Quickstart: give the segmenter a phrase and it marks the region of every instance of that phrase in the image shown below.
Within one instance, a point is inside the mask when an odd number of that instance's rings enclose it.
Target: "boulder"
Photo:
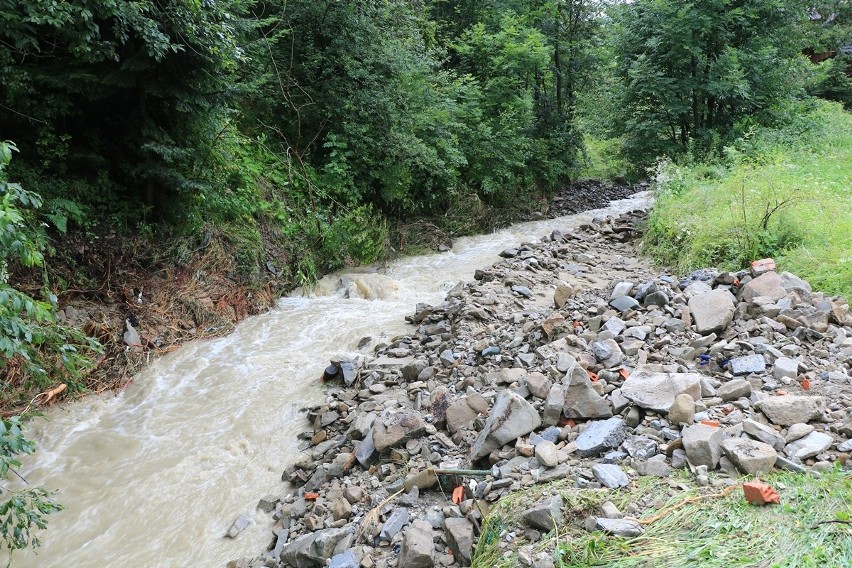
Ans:
[[[729,459],[743,472],[750,475],[755,475],[771,471],[776,463],[777,453],[773,447],[767,444],[747,438],[727,438],[722,443],[722,448]]]
[[[575,441],[579,455],[583,457],[598,455],[606,450],[618,448],[624,440],[627,434],[628,428],[624,420],[619,417],[612,417],[607,420],[591,421]]]
[[[453,554],[459,566],[470,566],[472,557],[473,547],[473,525],[467,518],[446,518],[444,524],[446,541]]]
[[[699,423],[685,428],[682,433],[683,447],[690,462],[694,465],[705,465],[712,470],[718,465],[722,450],[722,443],[725,437],[724,431],[719,428]]]
[[[752,303],[756,297],[764,297],[774,302],[783,298],[788,293],[784,286],[784,282],[780,276],[775,272],[767,272],[748,282],[740,291],[740,297],[744,302]]]
[[[630,375],[621,388],[621,394],[638,406],[658,412],[667,413],[678,394],[688,394],[695,400],[701,399],[701,375],[696,373],[670,373],[647,371],[640,367]]]
[[[404,444],[409,440],[418,437],[424,433],[426,426],[420,414],[414,411],[407,411],[393,414],[389,416],[377,418],[373,425],[372,437],[375,448],[379,453],[383,453],[394,447]]]
[[[566,375],[563,381],[568,383],[563,403],[563,413],[570,418],[607,418],[613,415],[610,403],[597,393],[593,387],[587,372],[576,363]]]
[[[536,409],[520,395],[512,391],[503,391],[497,398],[489,414],[485,424],[471,450],[471,459],[476,460],[486,456],[493,451],[514,440],[533,431],[541,425],[541,419]]]
[[[733,318],[735,309],[734,299],[729,291],[722,289],[718,289],[698,294],[689,299],[688,306],[696,326],[696,330],[702,335],[714,332],[720,332],[727,328]]]
[[[399,565],[408,568],[432,568],[434,565],[434,547],[432,530],[432,526],[427,522],[423,520],[416,520],[410,524],[409,528],[404,532],[401,547]]]
[[[756,407],[773,423],[783,426],[788,426],[798,423],[805,423],[821,416],[825,405],[824,398],[817,396],[801,396],[787,395],[785,396],[776,396],[765,399],[757,403]]]

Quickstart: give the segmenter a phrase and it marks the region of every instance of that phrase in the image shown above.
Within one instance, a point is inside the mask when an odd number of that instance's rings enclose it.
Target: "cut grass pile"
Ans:
[[[781,270],[789,270],[809,280],[815,289],[852,298],[852,115],[835,103],[820,102],[780,130],[760,130],[728,150],[725,160],[720,163],[699,163],[683,166],[662,163],[656,174],[658,200],[650,220],[646,241],[648,251],[660,262],[671,266],[680,273],[711,266],[732,270],[745,268],[752,259],[774,256]]]
[[[739,487],[723,497],[710,497],[675,509],[646,526],[643,536],[622,539],[584,530],[584,519],[590,515],[600,515],[599,505],[609,499],[624,513],[630,503],[655,504],[640,519],[646,519],[691,497],[719,492],[719,488],[699,488],[686,478],[662,479],[643,477],[630,487],[614,490],[572,488],[568,482],[556,482],[514,494],[500,501],[485,521],[473,564],[474,568],[507,568],[519,565],[516,550],[531,545],[534,553],[545,552],[552,555],[558,568],[597,566],[620,568],[688,568],[773,567],[784,568],[849,567],[852,563],[852,480],[848,471],[834,470],[818,478],[807,475],[777,472],[761,479],[775,488],[781,496],[781,504],[759,507],[747,504]],[[523,539],[522,513],[533,503],[557,492],[565,499],[565,519],[560,527],[532,545]],[[508,546],[500,546],[511,530],[517,535]]]

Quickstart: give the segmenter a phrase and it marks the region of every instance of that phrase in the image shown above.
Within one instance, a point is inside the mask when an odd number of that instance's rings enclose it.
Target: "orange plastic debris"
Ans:
[[[464,486],[457,486],[453,491],[452,496],[452,500],[454,504],[459,504],[463,501],[464,495]]]
[[[702,424],[713,427],[719,427],[719,422],[715,420],[703,419],[699,423]]]
[[[780,503],[780,496],[770,485],[759,482],[747,482],[742,485],[745,498],[749,503],[756,505],[764,505],[770,503]]]
[[[308,492],[310,493],[305,493],[304,498],[306,500],[315,500],[319,498],[319,493],[318,493]]]
[[[777,396],[785,396],[789,393],[785,390],[777,390],[776,393]]]
[[[559,421],[558,424],[559,427],[563,427],[568,426],[573,428],[576,424],[574,420],[573,419],[562,416]]]
[[[623,379],[627,379],[628,378],[630,374],[628,370],[625,368],[621,368],[619,371],[619,373]]]
[[[801,385],[804,391],[805,390],[810,390],[811,386],[811,384],[810,380],[806,378],[801,381]]]
[[[595,382],[599,380],[597,374],[591,371],[587,370],[587,373],[591,381]]]

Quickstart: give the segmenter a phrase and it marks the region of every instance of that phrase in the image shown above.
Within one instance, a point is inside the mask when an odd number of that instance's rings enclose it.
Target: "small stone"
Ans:
[[[644,461],[633,461],[633,468],[642,476],[669,477],[672,473],[672,467],[665,462],[665,456],[660,454]]]
[[[353,551],[349,550],[348,551],[342,552],[331,557],[328,568],[360,568],[360,563]]]
[[[399,533],[409,520],[409,512],[407,508],[403,507],[397,507],[392,512],[381,528],[380,535],[380,539],[389,542],[391,542],[394,536]]]
[[[747,419],[742,422],[742,426],[745,433],[754,438],[773,447],[777,451],[783,450],[786,441],[772,428],[751,419]]]
[[[558,451],[555,444],[551,441],[545,440],[535,445],[535,455],[539,462],[546,467],[555,467],[559,462]]]
[[[608,401],[603,398],[593,387],[587,372],[577,364],[565,375],[569,385],[565,391],[565,396],[562,406],[565,416],[572,418],[607,418],[612,416],[612,409]]]
[[[521,396],[512,391],[503,391],[498,397],[488,416],[484,426],[471,450],[471,459],[476,460],[487,455],[493,451],[512,441],[533,431],[541,425],[541,419],[537,410]]]
[[[400,562],[398,566],[408,568],[432,568],[434,565],[434,545],[432,531],[432,527],[428,522],[421,520],[416,520],[411,523],[409,527],[403,534],[402,543],[400,553]]]
[[[734,358],[730,360],[729,364],[731,371],[734,375],[743,375],[753,373],[763,373],[766,369],[766,361],[762,355],[749,355],[747,356]]]
[[[735,309],[733,296],[727,290],[717,289],[693,296],[689,299],[688,306],[698,332],[703,335],[711,333],[724,331],[732,321]]]
[[[444,522],[445,533],[447,543],[460,566],[470,566],[473,548],[473,526],[471,522],[465,518],[447,518]]]
[[[670,421],[675,425],[685,424],[689,425],[694,422],[695,408],[695,403],[693,398],[689,394],[683,393],[676,396],[672,406],[670,407],[668,416]]]
[[[251,523],[251,518],[247,515],[244,514],[239,516],[232,524],[227,531],[225,536],[229,538],[235,538],[248,527]]]
[[[529,526],[546,531],[550,531],[562,524],[562,514],[563,500],[561,496],[557,495],[534,505],[524,513],[524,519]]]
[[[639,536],[644,532],[642,527],[637,521],[622,519],[595,518],[595,524],[596,528],[614,536],[629,538]]]
[[[610,501],[606,501],[601,504],[601,512],[603,513],[603,517],[609,519],[620,519],[624,516],[614,504]]]
[[[633,298],[629,296],[621,296],[609,302],[611,306],[620,312],[625,312],[629,310],[634,310],[639,308],[640,304]]]
[[[740,398],[747,398],[751,395],[752,389],[751,383],[744,379],[734,379],[722,384],[717,390],[717,396],[721,398],[724,401],[729,401],[736,400]]]
[[[797,379],[798,374],[798,362],[792,359],[785,357],[780,357],[774,361],[773,376],[777,381],[783,378]]]
[[[800,439],[814,431],[814,426],[803,423],[792,424],[788,429],[788,432],[785,438],[785,442],[789,444],[794,441]]]
[[[352,511],[352,506],[345,498],[341,498],[335,500],[331,505],[332,518],[335,520],[348,519]]]
[[[617,488],[629,485],[629,478],[619,466],[611,464],[597,464],[592,467],[592,471],[595,477],[605,486],[609,488]]]
[[[361,501],[364,497],[364,493],[363,489],[359,486],[355,485],[348,485],[344,490],[343,497],[351,504],[355,504]]]

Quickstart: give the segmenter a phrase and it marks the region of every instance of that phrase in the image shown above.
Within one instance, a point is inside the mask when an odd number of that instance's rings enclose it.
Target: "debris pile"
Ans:
[[[302,455],[282,475],[298,489],[290,495],[266,497],[259,505],[272,513],[274,537],[268,551],[254,558],[231,562],[232,567],[331,567],[338,568],[469,566],[488,509],[505,494],[556,480],[569,480],[578,488],[621,488],[638,476],[669,477],[675,469],[689,468],[699,485],[731,484],[742,474],[757,475],[775,468],[814,473],[847,461],[852,450],[852,314],[843,299],[822,295],[792,273],[776,273],[773,262],[756,262],[750,272],[697,271],[685,278],[657,274],[634,250],[646,213],[637,211],[614,218],[599,218],[571,233],[554,232],[541,241],[502,251],[500,261],[449,292],[441,305],[418,305],[409,320],[415,327],[410,334],[377,347],[376,357],[334,360],[323,375],[328,385],[325,404],[308,410]],[[518,529],[529,542],[566,521],[561,496],[552,495],[529,506]],[[642,534],[639,518],[652,504],[639,502],[626,513],[609,509],[585,520],[587,529],[623,536]],[[523,554],[520,563],[538,568],[554,566],[548,555]],[[754,490],[765,501],[773,496]]]

